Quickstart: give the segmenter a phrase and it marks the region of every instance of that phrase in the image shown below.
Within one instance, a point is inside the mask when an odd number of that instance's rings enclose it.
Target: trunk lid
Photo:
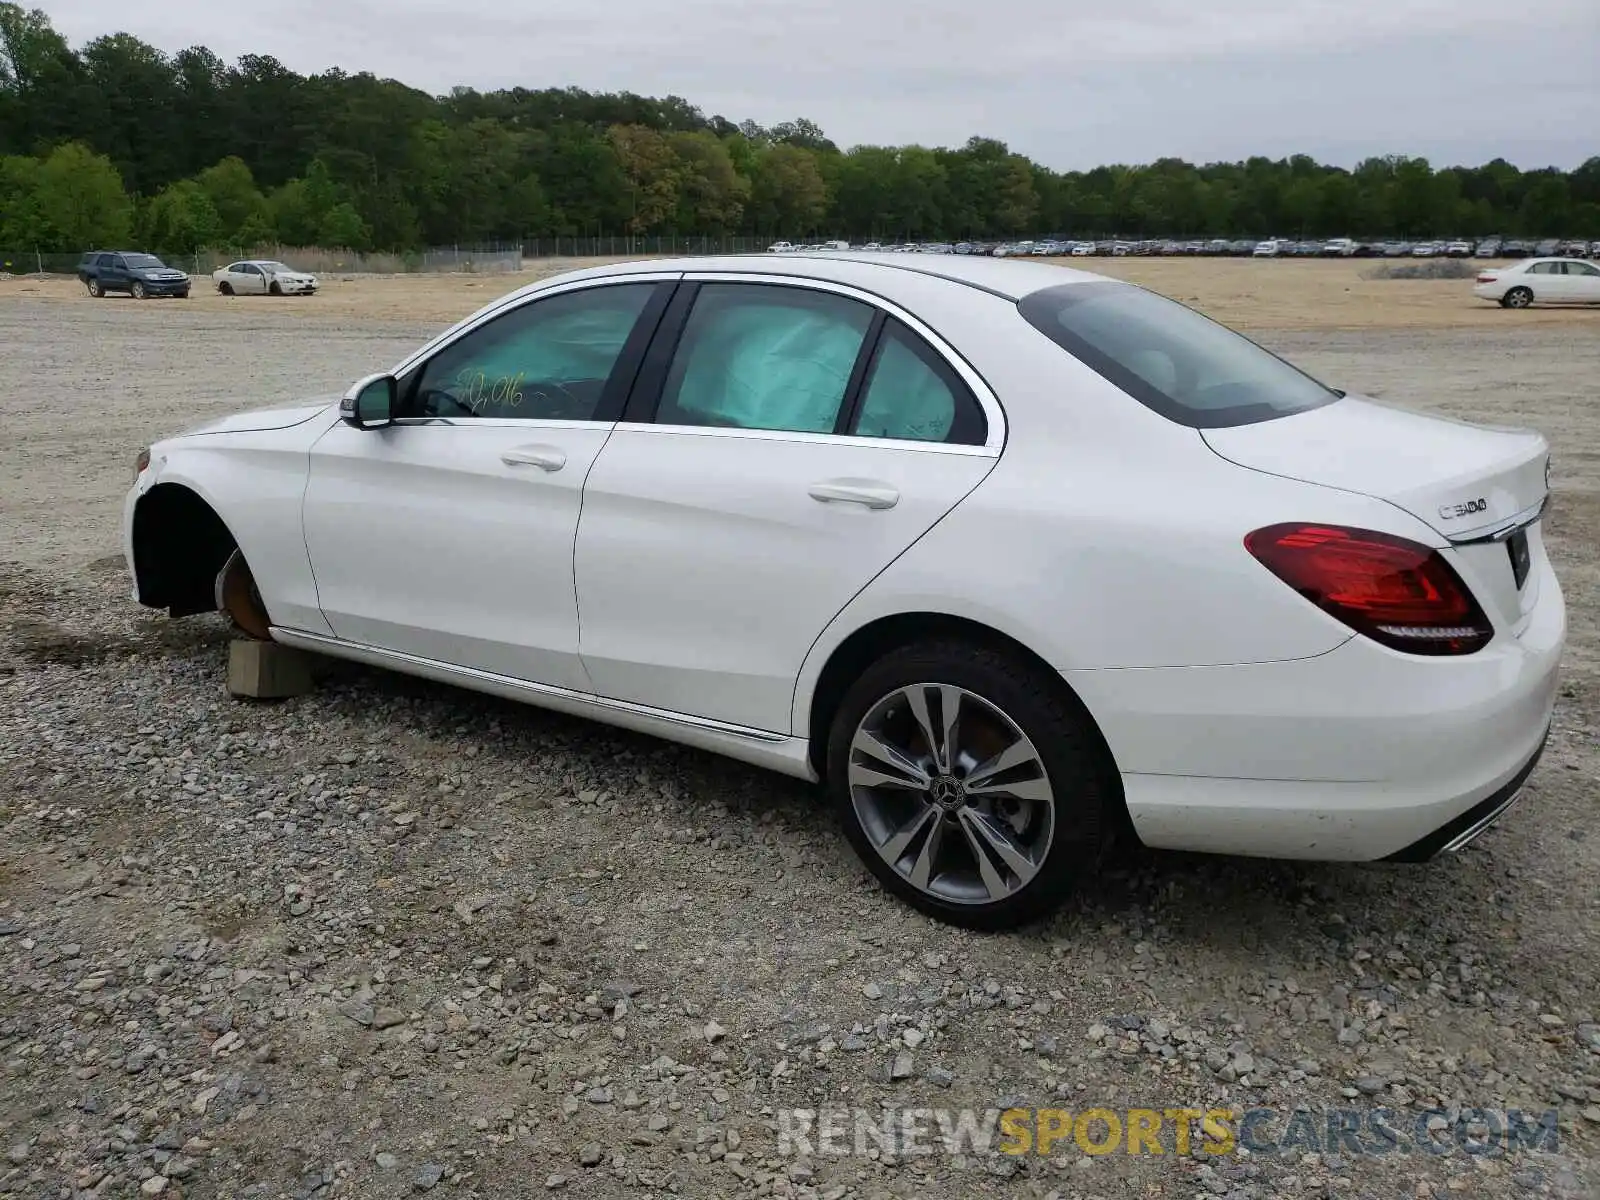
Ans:
[[[1383,499],[1415,516],[1451,544],[1447,554],[1490,616],[1515,637],[1526,628],[1539,595],[1537,568],[1545,559],[1538,519],[1548,494],[1549,443],[1537,431],[1472,424],[1451,418],[1401,409],[1349,394],[1334,403],[1270,421],[1199,431],[1213,452],[1238,466]]]
[[[1538,431],[1486,426],[1390,406],[1365,397],[1350,395],[1334,403],[1270,421],[1200,431],[1210,448],[1221,457],[1242,467],[1384,499],[1412,514],[1450,542],[1467,542],[1494,535],[1509,523],[1533,519],[1547,496],[1548,442]]]

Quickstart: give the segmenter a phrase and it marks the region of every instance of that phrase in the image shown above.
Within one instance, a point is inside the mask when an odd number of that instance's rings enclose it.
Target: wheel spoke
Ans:
[[[981,839],[974,831],[969,821],[963,818],[959,823],[980,876],[981,881],[990,899],[1001,900],[1011,891],[997,870],[990,856],[985,850]]]
[[[928,688],[918,685],[905,689],[904,693],[911,711],[918,725],[930,753],[934,758],[936,770],[942,772],[946,770],[940,744],[934,733],[933,721],[929,710],[927,696]]]
[[[963,694],[959,688],[942,685],[939,690],[943,733],[942,744],[936,754],[939,770],[945,773],[953,771],[956,763],[960,720]]]
[[[912,883],[923,890],[927,890],[942,842],[946,823],[942,818],[934,822],[922,844],[909,877]]]
[[[1017,886],[1024,884],[1032,877],[1037,868],[1025,852],[1014,843],[1010,836],[983,814],[970,808],[960,810],[960,819],[964,829],[968,832],[969,842],[979,839],[996,854],[1017,877]],[[988,856],[980,854],[980,868]]]
[[[1048,803],[1053,799],[1053,793],[1047,780],[1041,777],[1010,783],[967,785],[967,795],[977,797],[1011,797],[1021,800]]]
[[[923,791],[932,783],[929,774],[905,753],[868,730],[860,729],[852,742],[852,750],[871,758],[895,774],[891,774],[867,764],[852,761],[850,769],[853,780],[865,786],[891,786]],[[864,778],[855,779],[859,772]]]
[[[939,810],[933,805],[923,805],[919,812],[903,825],[888,839],[878,849],[888,863],[895,864],[903,856],[906,850],[928,824],[930,820],[938,820]]]
[[[1024,738],[1019,738],[1016,742],[991,758],[975,767],[967,775],[965,783],[969,791],[982,786],[989,780],[1002,773],[1031,762],[1037,763],[1037,755],[1032,745]]]

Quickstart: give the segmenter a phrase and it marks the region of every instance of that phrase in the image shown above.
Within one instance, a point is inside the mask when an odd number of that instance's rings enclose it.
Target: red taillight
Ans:
[[[1343,623],[1387,646],[1418,655],[1467,655],[1483,647],[1494,635],[1490,622],[1458,574],[1437,551],[1407,539],[1374,531],[1327,525],[1288,523],[1263,528],[1246,536],[1245,545],[1253,556],[1283,581]]]
[[[1496,274],[1488,273],[1482,273],[1477,276],[1476,283],[1490,283],[1496,281],[1498,277]]]

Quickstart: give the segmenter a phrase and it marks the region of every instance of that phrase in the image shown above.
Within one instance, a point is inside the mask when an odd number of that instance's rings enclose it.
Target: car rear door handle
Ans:
[[[509,466],[536,466],[548,472],[559,471],[566,464],[566,454],[556,446],[535,444],[516,447],[503,452],[501,456],[502,462]]]
[[[848,479],[834,479],[811,484],[808,494],[817,501],[827,503],[852,503],[862,505],[870,509],[890,509],[898,502],[899,494],[896,489],[886,484],[870,480]]]

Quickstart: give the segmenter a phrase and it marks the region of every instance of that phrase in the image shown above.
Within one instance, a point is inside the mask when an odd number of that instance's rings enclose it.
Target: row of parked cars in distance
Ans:
[[[89,251],[82,256],[75,273],[91,297],[99,298],[114,293],[125,293],[136,299],[159,297],[189,298],[193,281],[187,272],[169,265],[153,254],[128,251]],[[315,275],[298,271],[276,260],[240,260],[218,268],[212,274],[213,284],[222,295],[265,294],[278,295],[314,293],[320,285]]]
[[[1010,242],[909,243],[886,244],[875,241],[857,245],[841,240],[796,244],[781,240],[768,247],[769,253],[794,253],[852,249],[874,252],[986,255],[998,257],[1181,256],[1284,257],[1446,257],[1491,259],[1561,256],[1600,259],[1600,241],[1546,239],[1535,241],[1502,238],[1413,241],[1404,240],[1360,241],[1345,237],[1323,241],[1284,239],[1202,239],[1080,240],[1048,238]]]

